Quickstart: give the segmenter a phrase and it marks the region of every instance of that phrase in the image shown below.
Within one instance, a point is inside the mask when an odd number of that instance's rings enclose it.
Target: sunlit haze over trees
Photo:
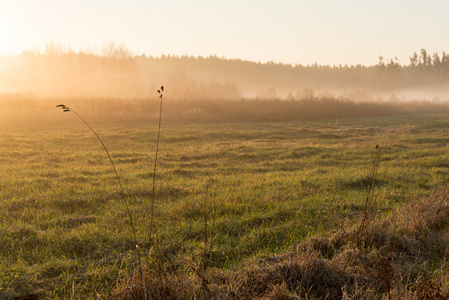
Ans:
[[[204,57],[165,55],[157,57],[146,55],[134,55],[125,45],[107,44],[99,51],[75,51],[54,43],[48,44],[44,52],[34,51],[24,51],[19,55],[0,56],[0,93],[28,93],[40,97],[55,96],[59,97],[76,96],[143,98],[151,96],[154,89],[161,81],[171,88],[167,92],[170,97],[180,99],[236,99],[247,98],[270,99],[293,99],[330,94],[358,101],[379,100],[401,100],[431,99],[446,100],[449,96],[449,54],[445,52],[437,53],[429,53],[424,49],[411,53],[407,64],[401,64],[396,57],[391,58],[380,56],[377,65],[321,65],[317,63],[309,65],[295,65],[272,62],[264,63],[213,56]]]

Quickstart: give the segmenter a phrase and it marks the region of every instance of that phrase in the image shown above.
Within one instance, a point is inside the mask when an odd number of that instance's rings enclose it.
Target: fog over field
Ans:
[[[143,98],[158,96],[153,93],[161,83],[167,85],[167,96],[181,100],[258,98],[256,99],[298,99],[331,96],[359,101],[398,100],[424,100],[443,101],[449,99],[449,56],[446,52],[436,53],[428,53],[424,48],[410,54],[410,62],[400,62],[395,58],[385,58],[380,55],[378,64],[369,66],[361,65],[320,65],[319,62],[311,65],[295,65],[272,62],[263,63],[222,57],[167,56],[135,55],[122,44],[108,44],[100,51],[74,51],[51,42],[44,51],[25,51],[18,55],[0,56],[0,93],[26,93],[38,97],[98,97]]]

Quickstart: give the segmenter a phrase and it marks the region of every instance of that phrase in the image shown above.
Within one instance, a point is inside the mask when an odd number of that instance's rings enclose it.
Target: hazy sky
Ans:
[[[45,45],[53,41],[76,50],[89,48],[98,50],[110,42],[123,43],[135,54],[146,54],[156,56],[163,54],[214,55],[265,62],[272,61],[306,65],[316,62],[320,64],[377,64],[379,55],[389,58],[397,56],[402,64],[408,64],[410,55],[424,47],[429,53],[449,51],[449,1],[445,0],[280,0],[273,1],[257,0],[191,0],[185,1],[159,0],[0,0],[0,54],[19,53],[23,50],[37,49],[44,51]]]

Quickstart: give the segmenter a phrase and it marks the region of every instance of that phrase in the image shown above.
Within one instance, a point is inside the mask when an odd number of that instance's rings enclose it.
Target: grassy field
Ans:
[[[297,121],[261,123],[163,123],[156,181],[155,216],[158,244],[150,248],[148,234],[150,219],[153,167],[157,133],[157,123],[91,123],[108,148],[121,178],[126,196],[122,197],[109,161],[99,142],[88,128],[72,115],[67,114],[68,120],[60,125],[18,126],[0,129],[0,298],[12,298],[19,295],[36,294],[43,298],[105,298],[123,288],[139,267],[134,245],[138,244],[142,262],[145,266],[158,265],[158,259],[182,273],[200,277],[199,269],[220,274],[229,274],[252,262],[254,258],[291,251],[297,243],[318,236],[326,237],[339,230],[353,226],[362,217],[369,186],[369,173],[377,144],[381,150],[381,160],[375,185],[374,213],[382,218],[405,204],[434,195],[446,185],[449,173],[448,137],[449,119],[446,115],[410,115],[301,122]],[[126,200],[129,204],[137,235],[134,239],[126,210]]]

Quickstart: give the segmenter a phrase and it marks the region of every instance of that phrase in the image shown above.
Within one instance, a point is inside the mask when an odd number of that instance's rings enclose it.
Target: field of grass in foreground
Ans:
[[[377,215],[382,216],[407,203],[431,196],[446,185],[449,171],[448,137],[449,118],[445,115],[415,115],[409,116],[339,120],[308,122],[210,124],[163,124],[156,187],[156,222],[160,253],[175,271],[195,277],[204,261],[204,216],[206,210],[208,238],[207,263],[209,271],[219,273],[223,277],[252,262],[255,257],[290,251],[295,244],[316,236],[327,236],[343,228],[348,228],[360,219],[368,190],[368,174],[376,144],[380,147],[382,154],[375,190]],[[102,147],[84,124],[73,118],[73,122],[56,127],[0,129],[0,299],[29,294],[50,298],[104,298],[119,291],[137,269],[136,244],[140,247],[143,263],[148,266],[154,265],[154,247],[150,248],[148,241],[152,170],[157,132],[155,124],[92,124],[108,148],[120,174],[137,232],[137,242],[133,237],[125,207],[111,167]]]

